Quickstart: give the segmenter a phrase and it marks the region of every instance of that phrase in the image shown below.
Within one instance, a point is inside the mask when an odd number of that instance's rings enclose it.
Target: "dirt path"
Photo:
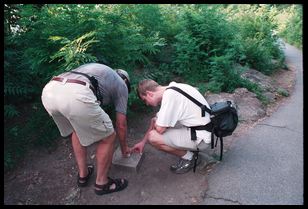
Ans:
[[[95,182],[95,178],[90,179],[90,186],[80,189],[76,185],[76,179],[77,171],[75,161],[69,139],[64,139],[60,138],[58,141],[58,148],[51,152],[44,150],[31,150],[19,167],[14,170],[4,175],[4,204],[11,205],[22,204],[20,205],[45,204],[51,205],[72,204],[100,205],[111,204],[198,204],[203,198],[203,194],[207,187],[207,174],[209,167],[205,170],[199,169],[195,173],[191,172],[181,175],[175,175],[169,171],[169,165],[177,160],[176,157],[156,150],[149,145],[145,146],[145,157],[140,168],[138,173],[125,171],[119,169],[112,166],[110,172],[110,177],[123,177],[127,178],[129,182],[129,186],[123,191],[103,196],[99,196],[95,195],[93,186]],[[152,114],[139,114],[139,117],[129,118],[129,128],[128,133],[130,146],[143,136],[151,118]],[[294,72],[291,68],[289,71],[281,70],[271,77],[281,86],[287,89],[291,90],[293,86],[294,76]],[[233,137],[235,137],[246,131],[253,124],[241,124]],[[89,147],[89,157],[88,162],[95,163],[95,146]],[[274,111],[281,102],[289,98],[281,98],[268,108],[268,114]]]

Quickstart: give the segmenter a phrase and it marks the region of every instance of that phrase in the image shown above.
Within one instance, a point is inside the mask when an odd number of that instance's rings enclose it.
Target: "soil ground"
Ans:
[[[201,170],[197,169],[196,173],[190,172],[180,175],[175,175],[169,171],[169,165],[177,161],[177,157],[159,151],[147,144],[144,153],[144,159],[138,172],[126,171],[112,166],[109,175],[112,177],[125,177],[129,182],[128,187],[123,191],[101,196],[94,195],[93,186],[95,182],[95,177],[91,178],[89,187],[79,189],[76,184],[77,176],[77,169],[70,141],[69,139],[58,138],[57,149],[50,151],[43,149],[30,150],[24,159],[16,169],[4,174],[4,204],[9,205],[40,205],[45,204],[49,205],[74,204],[101,205],[112,204],[198,204],[202,199],[207,186],[207,175],[211,169],[211,165]],[[128,142],[131,146],[136,143],[142,137],[146,130],[153,114],[149,114],[139,113],[137,117],[129,118]],[[271,76],[277,85],[286,89],[291,93],[293,88],[295,71],[291,68],[288,70],[280,70]],[[269,116],[279,105],[288,98],[281,97],[266,109]],[[95,164],[95,144],[88,148],[88,162]],[[253,124],[240,124],[235,133],[234,138],[253,126]],[[229,143],[233,140],[230,136]]]

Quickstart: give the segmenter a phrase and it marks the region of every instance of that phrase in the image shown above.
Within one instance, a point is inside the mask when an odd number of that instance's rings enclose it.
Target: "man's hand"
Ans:
[[[124,150],[122,148],[122,156],[123,158],[127,158],[130,157],[131,153],[133,150],[133,148],[131,148],[127,146],[126,146]]]
[[[136,152],[142,154],[144,149],[145,144],[144,141],[140,141],[140,142],[134,145],[132,149],[133,152]]]

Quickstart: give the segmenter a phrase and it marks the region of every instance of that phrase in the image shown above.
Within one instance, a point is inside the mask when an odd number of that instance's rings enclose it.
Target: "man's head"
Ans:
[[[138,97],[148,105],[155,106],[156,106],[160,103],[162,95],[159,92],[160,87],[161,87],[158,83],[153,80],[149,79],[143,79],[145,80],[141,80],[138,85],[137,92]]]
[[[117,74],[124,80],[126,84],[128,89],[128,93],[130,93],[131,90],[130,81],[129,75],[125,70],[121,69],[116,69]]]

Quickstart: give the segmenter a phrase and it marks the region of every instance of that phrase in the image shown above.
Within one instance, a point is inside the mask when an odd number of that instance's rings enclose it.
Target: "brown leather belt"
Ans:
[[[80,84],[85,86],[88,84],[85,82],[80,80],[74,79],[68,79],[67,78],[66,83],[75,83]],[[51,80],[62,82],[65,78],[61,77],[53,77]],[[89,85],[90,88],[93,92],[95,95],[95,91],[93,87],[93,86]]]

